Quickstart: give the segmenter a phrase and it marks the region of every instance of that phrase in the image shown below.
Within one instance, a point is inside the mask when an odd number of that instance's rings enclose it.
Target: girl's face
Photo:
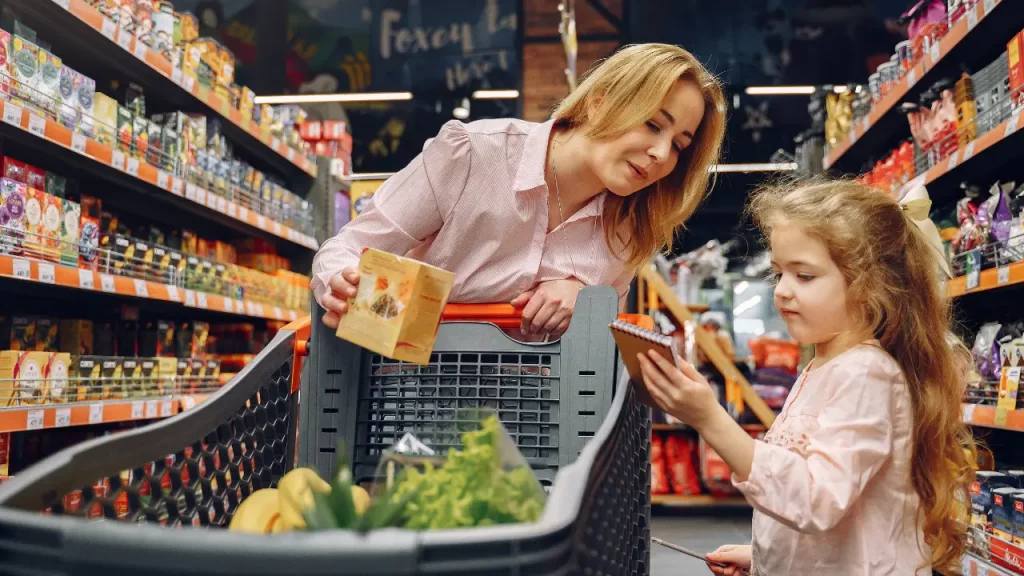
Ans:
[[[659,112],[645,122],[616,137],[594,141],[591,145],[588,160],[591,169],[610,192],[619,196],[630,196],[671,173],[675,167],[681,152],[691,144],[704,115],[704,99],[699,87],[693,79],[686,78],[677,81],[666,97]]]
[[[858,326],[849,313],[846,280],[831,258],[827,248],[822,241],[805,233],[802,227],[793,224],[781,223],[772,229],[771,240],[772,266],[775,276],[774,304],[787,325],[790,335],[801,344],[816,345],[827,343],[840,334],[856,332]]]

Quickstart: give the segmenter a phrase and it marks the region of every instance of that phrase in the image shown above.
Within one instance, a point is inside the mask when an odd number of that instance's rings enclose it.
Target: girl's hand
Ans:
[[[750,569],[752,562],[752,557],[751,546],[747,545],[725,545],[706,555],[707,560],[720,563],[728,564],[728,567],[722,567],[711,564],[710,562],[707,564],[712,573],[723,576],[740,576]]]
[[[348,310],[348,301],[356,295],[360,277],[357,269],[349,267],[330,278],[328,285],[329,291],[322,296],[322,304],[326,311],[322,319],[323,323],[331,329],[336,329],[341,318]]]
[[[710,384],[692,365],[677,357],[677,361],[682,368],[682,372],[661,355],[652,350],[647,354],[638,354],[645,387],[660,409],[687,424],[699,430],[708,417],[721,407]]]
[[[579,292],[585,285],[574,278],[564,280],[554,280],[540,283],[535,288],[520,295],[510,303],[514,308],[523,308],[521,330],[526,335],[546,335],[553,339],[560,338],[568,328]]]

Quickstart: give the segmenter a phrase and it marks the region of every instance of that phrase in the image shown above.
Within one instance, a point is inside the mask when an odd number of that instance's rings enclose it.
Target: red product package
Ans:
[[[28,183],[27,175],[28,177],[26,164],[22,162],[9,157],[4,157],[3,164],[3,177],[14,181],[26,184]]]
[[[653,433],[651,441],[651,494],[668,494],[670,491],[667,474],[666,473],[662,439],[659,435]]]
[[[30,188],[34,188],[41,191],[45,191],[46,187],[45,172],[42,170],[34,166],[26,164],[26,183]]]
[[[694,495],[699,494],[701,490],[695,465],[696,444],[693,438],[677,435],[671,435],[665,440],[664,449],[671,482],[674,493],[678,495]]]
[[[756,368],[778,368],[783,369],[792,374],[797,375],[800,357],[800,345],[794,341],[759,338],[750,343],[749,346],[754,356]]]
[[[701,477],[711,493],[715,496],[725,496],[734,495],[736,491],[731,482],[731,471],[727,463],[719,456],[715,450],[708,445],[701,438],[700,443],[700,459]]]

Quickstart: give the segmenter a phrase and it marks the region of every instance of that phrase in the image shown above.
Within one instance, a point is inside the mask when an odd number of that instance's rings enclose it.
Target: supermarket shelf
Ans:
[[[314,250],[319,246],[314,237],[301,233],[217,195],[191,184],[152,165],[72,131],[58,122],[43,117],[10,102],[0,102],[3,132],[31,144],[41,144],[49,148],[59,147],[60,153],[87,158],[102,166],[92,166],[94,171],[115,180],[125,179],[135,185],[146,187],[149,191],[168,199],[172,196],[180,198],[179,202],[192,212],[213,213],[217,219],[240,229],[280,238],[307,249]]]
[[[656,423],[652,425],[652,430],[661,432],[684,431],[692,430],[692,428],[685,424],[672,424]],[[762,424],[745,424],[740,427],[749,432],[762,432],[766,430],[765,426]]]
[[[968,553],[962,558],[961,565],[961,574],[973,576],[1013,576],[1014,573],[1006,569],[994,565],[972,553]],[[947,576],[953,576],[952,573]]]
[[[1017,284],[1024,283],[1024,262],[1016,262],[1001,268],[991,268],[980,272],[978,286],[968,291],[966,276],[961,276],[947,280],[946,291],[948,297],[953,298],[962,296],[966,294],[973,294]]]
[[[181,411],[181,404],[178,399],[162,398],[156,399],[125,401],[110,401],[90,403],[58,404],[39,405],[0,409],[0,433],[100,424],[171,417]]]
[[[965,17],[952,26],[939,43],[937,49],[927,52],[908,74],[893,86],[885,97],[872,108],[868,116],[855,123],[850,134],[829,151],[823,161],[825,170],[836,167],[852,172],[859,170],[861,163],[872,154],[877,152],[898,129],[907,132],[905,119],[899,110],[899,105],[919,87],[925,88],[938,79],[942,70],[955,71],[955,67],[967,58],[969,64],[985,64],[989,51],[1003,44],[1021,29],[1021,18],[1011,16],[1013,2],[1006,0],[981,0],[975,7],[975,17]],[[998,55],[996,50],[989,60]]]
[[[710,495],[695,495],[691,496],[675,495],[651,494],[651,504],[679,508],[704,508],[727,507],[748,507],[749,504],[744,497],[717,497]]]
[[[294,310],[286,310],[276,306],[267,306],[247,300],[240,300],[186,289],[166,284],[100,273],[73,267],[4,255],[0,255],[0,277],[41,284],[46,284],[68,288],[179,304],[186,307],[270,320],[295,321],[300,314]]]
[[[316,162],[272,136],[268,131],[243,120],[240,112],[210,90],[200,86],[193,77],[174,69],[166,58],[133,37],[119,42],[120,31],[96,9],[84,0],[8,0],[7,5],[43,37],[52,43],[56,55],[73,60],[73,54],[119,72],[150,90],[159,93],[161,99],[184,110],[204,109],[225,119],[224,127],[227,138],[266,164],[289,176],[290,180],[315,178],[317,174]]]
[[[980,405],[972,404],[963,404],[963,410],[964,422],[974,426],[1024,432],[1024,409],[1006,411],[1005,422],[1000,422],[997,426],[996,421],[997,411],[995,406]]]

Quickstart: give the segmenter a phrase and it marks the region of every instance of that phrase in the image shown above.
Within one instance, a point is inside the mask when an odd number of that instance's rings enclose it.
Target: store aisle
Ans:
[[[706,552],[711,551],[724,544],[749,543],[751,537],[750,510],[727,510],[720,513],[716,511],[708,515],[657,513],[652,520],[652,536],[683,546],[698,552]],[[652,567],[651,576],[669,576],[710,574],[702,562],[658,545],[652,545],[651,558]]]

